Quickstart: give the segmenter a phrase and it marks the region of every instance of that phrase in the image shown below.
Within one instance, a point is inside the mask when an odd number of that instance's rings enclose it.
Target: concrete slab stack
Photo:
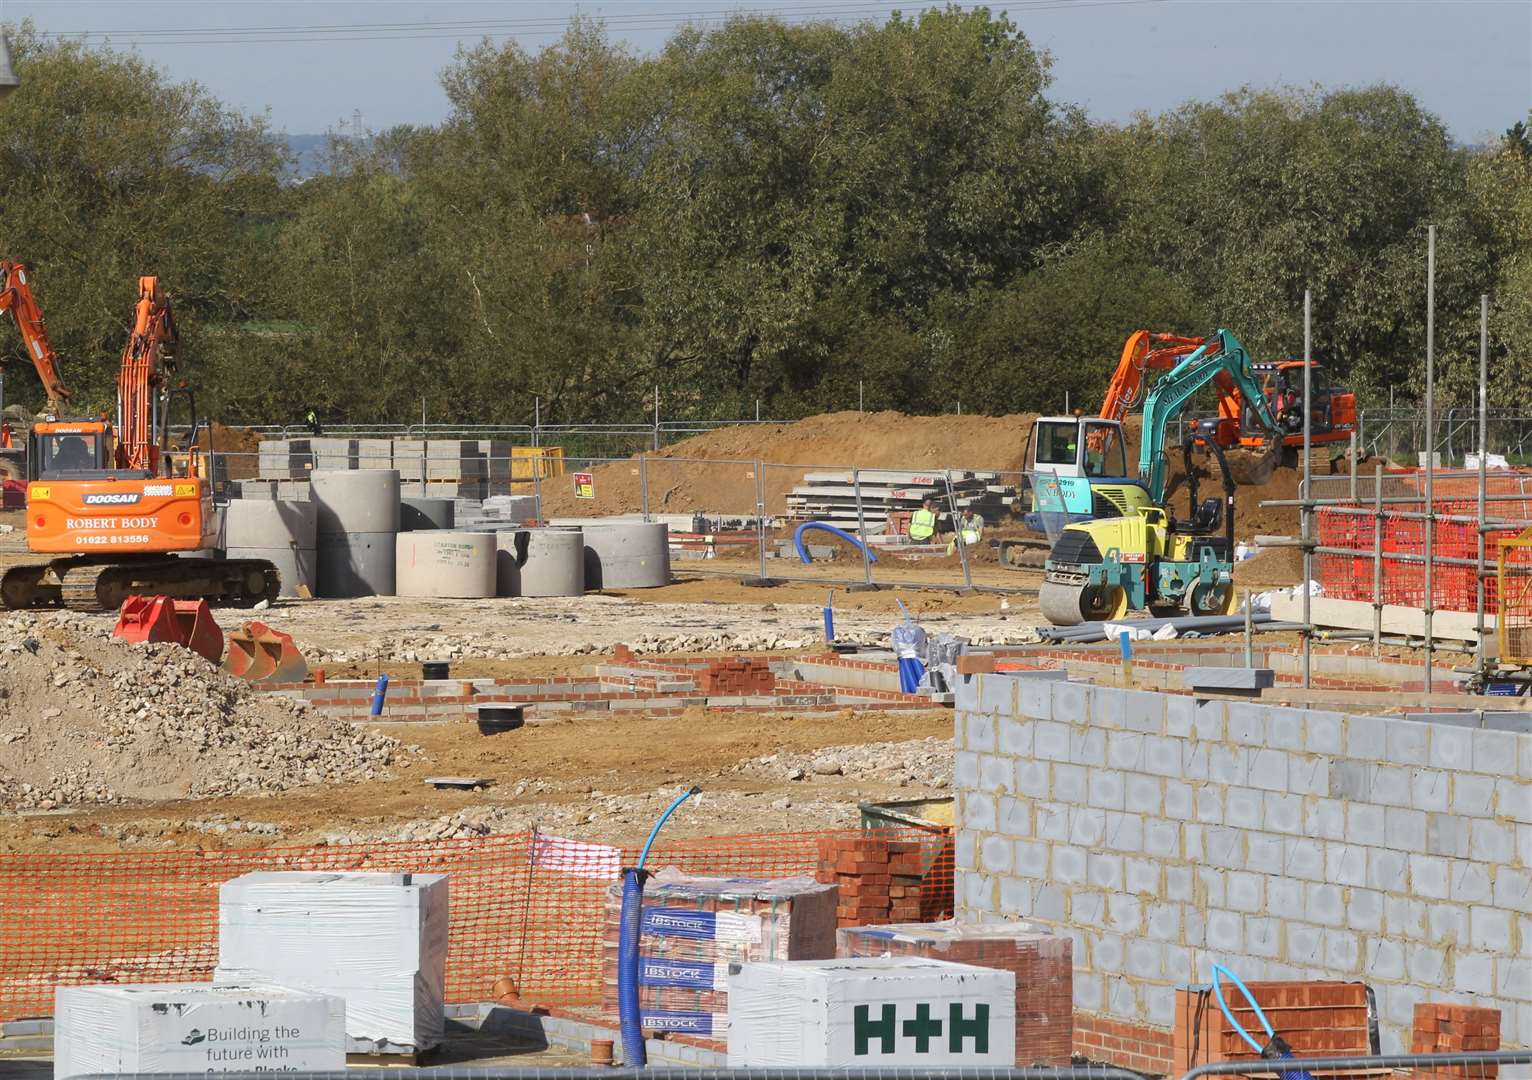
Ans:
[[[305,477],[313,465],[313,456],[310,439],[297,439],[285,440],[267,439],[260,442],[258,448],[258,478],[279,480]]]
[[[356,449],[357,469],[391,469],[395,467],[393,460],[393,440],[376,438],[355,439]]]
[[[946,513],[949,483],[958,510],[970,507],[990,521],[995,521],[1018,496],[1013,483],[1004,483],[999,473],[958,470],[923,472],[883,470],[863,470],[859,476],[851,471],[808,472],[803,483],[787,492],[786,507],[789,518],[830,522],[844,528],[855,528],[858,522],[857,489],[861,492],[861,519],[867,526],[880,527],[894,514],[906,514],[919,509],[927,496],[936,498],[942,511]]]
[[[309,440],[313,458],[313,468],[323,470],[350,470],[358,468],[357,440],[345,438],[316,437]]]
[[[400,479],[394,470],[314,471],[311,494],[317,506],[318,595],[329,597],[350,597],[394,594],[396,582],[396,540],[400,519]]]

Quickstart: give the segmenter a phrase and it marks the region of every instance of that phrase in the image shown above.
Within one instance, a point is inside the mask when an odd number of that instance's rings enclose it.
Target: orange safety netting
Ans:
[[[0,855],[0,1020],[52,1015],[54,988],[60,985],[210,981],[218,958],[218,885],[248,872],[285,870],[441,873],[449,875],[450,915],[446,986],[447,1002],[490,1001],[496,980],[509,976],[525,998],[545,1003],[580,1004],[600,999],[603,902],[606,891],[638,851],[568,840],[537,832],[466,839],[277,849],[90,854]],[[649,857],[649,870],[673,866],[689,873],[752,878],[815,876],[820,840],[868,835],[860,830],[699,838],[658,845]],[[950,844],[931,874],[951,881]],[[930,839],[929,832],[893,830],[879,835]]]
[[[1419,516],[1424,504],[1384,506],[1381,529],[1377,529],[1375,508],[1363,502],[1353,506],[1321,507],[1314,512],[1319,546],[1347,549],[1355,554],[1317,553],[1315,574],[1327,597],[1374,602],[1376,570],[1378,580],[1377,597],[1382,603],[1425,608],[1426,522]],[[1433,527],[1432,605],[1435,610],[1474,611],[1477,603],[1476,570],[1472,563],[1478,556],[1478,509],[1475,489],[1465,495],[1466,477],[1437,479],[1433,497],[1437,519]],[[1485,612],[1492,615],[1498,611],[1498,592],[1493,574],[1498,539],[1520,534],[1520,523],[1485,532]],[[1532,520],[1531,497],[1489,502],[1486,516],[1518,522]],[[1519,476],[1488,485],[1488,494],[1521,494],[1523,480]],[[1381,556],[1375,569],[1374,553],[1381,532]],[[1446,486],[1450,498],[1437,493]]]

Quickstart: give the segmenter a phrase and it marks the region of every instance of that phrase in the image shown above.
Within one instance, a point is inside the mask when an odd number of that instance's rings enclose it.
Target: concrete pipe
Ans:
[[[668,526],[664,523],[640,523],[589,525],[583,528],[585,551],[585,583],[588,588],[650,588],[670,584]]]
[[[396,533],[392,531],[335,535],[319,534],[317,544],[318,595],[329,598],[344,598],[374,595],[394,595],[396,587]]]
[[[496,591],[499,596],[550,597],[582,595],[585,585],[584,544],[580,530],[537,528],[498,531],[495,535],[497,539],[496,568]]]
[[[449,530],[454,527],[456,503],[453,499],[421,497],[406,497],[401,499],[400,516],[400,532],[438,530]]]
[[[488,598],[496,595],[496,539],[494,533],[441,530],[398,533],[396,544],[396,573],[397,595],[415,597],[472,598]]]
[[[307,548],[291,547],[272,548],[258,547],[228,547],[222,556],[230,560],[243,559],[265,560],[276,566],[281,576],[280,596],[290,598],[300,596],[299,585],[305,586],[309,596],[319,595],[317,585],[318,560],[316,549],[312,546]]]
[[[316,470],[312,472],[309,497],[318,507],[318,534],[324,536],[399,532],[400,524],[400,482],[397,470]]]
[[[218,546],[222,548],[281,548],[314,549],[317,535],[317,504],[312,502],[240,499],[231,501],[225,510]]]

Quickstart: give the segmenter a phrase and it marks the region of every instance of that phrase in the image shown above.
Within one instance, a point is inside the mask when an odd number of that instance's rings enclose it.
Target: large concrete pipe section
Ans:
[[[499,596],[547,597],[581,595],[585,587],[585,558],[582,534],[578,529],[530,528],[497,531],[496,590]]]
[[[650,588],[670,584],[668,525],[661,523],[623,523],[604,525],[588,525],[583,528],[585,551],[585,583],[587,588]]]
[[[398,470],[316,470],[311,473],[310,498],[318,507],[318,535],[332,535],[398,532],[400,528],[400,484]]]
[[[396,539],[400,523],[400,487],[398,470],[315,470],[311,475],[310,497],[317,509],[318,592],[320,596],[336,598],[394,594],[396,579]]]
[[[396,535],[396,595],[415,597],[470,598],[488,598],[496,595],[496,534],[488,532],[463,532],[441,530],[402,532]]]
[[[399,534],[391,532],[321,535],[317,538],[317,567],[318,595],[328,598],[350,598],[374,595],[394,596],[396,587],[396,538]]]
[[[268,561],[276,566],[281,576],[281,596],[292,597],[300,595],[299,586],[305,587],[311,596],[317,592],[317,506],[311,502],[237,499],[230,502],[225,510],[218,546],[228,559],[259,559]]]
[[[455,522],[455,501],[447,498],[407,497],[401,499],[400,518],[400,532],[453,529]]]

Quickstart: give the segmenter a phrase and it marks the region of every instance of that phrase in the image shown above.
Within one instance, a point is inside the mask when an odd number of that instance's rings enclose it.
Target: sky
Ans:
[[[1007,12],[1036,45],[1054,54],[1053,99],[1080,104],[1097,120],[1124,121],[1138,111],[1161,112],[1192,99],[1206,100],[1243,86],[1356,86],[1385,81],[1403,86],[1443,120],[1459,142],[1479,143],[1525,117],[1532,102],[1532,0],[1010,0],[991,0],[991,10]],[[358,112],[364,129],[439,122],[448,110],[437,77],[461,43],[514,38],[531,50],[555,40],[572,14],[602,16],[612,34],[640,51],[655,51],[683,20],[715,21],[731,11],[770,13],[792,20],[829,16],[853,21],[931,5],[877,0],[566,0],[300,0],[0,0],[0,21],[30,19],[44,33],[108,35],[115,46],[135,49],[178,80],[195,80],[229,103],[251,112],[268,111],[275,129],[293,134],[348,130]]]

